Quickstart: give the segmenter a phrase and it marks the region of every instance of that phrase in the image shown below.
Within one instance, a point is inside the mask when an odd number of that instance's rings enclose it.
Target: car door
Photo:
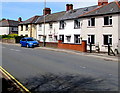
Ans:
[[[22,39],[21,44],[23,45],[21,46],[26,46],[27,42],[27,40],[26,39]]]

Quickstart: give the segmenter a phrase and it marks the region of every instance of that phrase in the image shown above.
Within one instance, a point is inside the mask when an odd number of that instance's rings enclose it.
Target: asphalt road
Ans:
[[[98,79],[104,80],[104,84],[103,84],[105,89],[109,89],[115,91],[118,89],[118,62],[108,61],[107,61],[103,59],[99,59],[92,57],[81,56],[73,54],[66,53],[60,52],[51,51],[47,50],[26,48],[18,46],[12,45],[3,44],[2,47],[2,67],[5,69],[16,78],[22,82],[24,83],[24,80],[34,77],[36,77],[41,74],[51,73],[59,75],[61,74],[68,75],[68,74],[85,76],[86,77],[90,77]]]

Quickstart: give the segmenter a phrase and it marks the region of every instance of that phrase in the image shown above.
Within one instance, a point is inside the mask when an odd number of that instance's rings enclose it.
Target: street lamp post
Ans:
[[[45,38],[46,40],[45,33],[45,12],[46,4],[46,0],[44,0],[44,25],[43,38],[43,47],[45,47]]]

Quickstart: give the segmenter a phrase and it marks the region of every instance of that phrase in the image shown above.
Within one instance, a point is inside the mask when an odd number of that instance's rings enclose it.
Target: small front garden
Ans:
[[[9,41],[13,40],[14,41],[15,39],[15,43],[19,43],[22,37],[23,38],[25,37],[23,36],[18,36],[18,34],[11,34],[7,35],[0,35],[0,40],[1,38],[3,43],[4,41],[2,40],[5,40],[5,43],[7,39]]]
[[[8,35],[0,35],[0,38],[3,39],[15,39],[16,36],[17,38],[18,34],[10,34]]]

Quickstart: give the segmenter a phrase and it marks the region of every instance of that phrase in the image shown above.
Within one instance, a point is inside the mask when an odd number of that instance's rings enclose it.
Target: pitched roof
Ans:
[[[46,14],[45,21],[46,22],[53,22],[63,20],[69,20],[74,19],[80,17],[95,16],[107,14],[111,14],[118,13],[120,12],[120,8],[119,4],[120,6],[120,2],[119,0],[118,5],[116,2],[112,2],[102,6],[98,6],[98,5],[86,7],[72,10],[59,12],[47,15]],[[43,15],[41,16],[35,16],[31,18],[30,18],[27,20],[20,23],[20,24],[24,24],[39,23],[43,23],[44,21],[44,17]]]
[[[34,16],[26,20],[19,23],[20,24],[31,24],[35,23],[38,18],[42,16]]]
[[[108,4],[93,10],[82,15],[79,15],[79,17],[84,17],[93,16],[97,16],[102,15],[111,14],[120,13],[120,7],[115,3],[117,2],[112,2]],[[120,3],[120,2],[119,1],[119,3]]]
[[[96,5],[94,6],[86,7],[72,10],[67,11],[65,14],[66,15],[64,15],[58,20],[64,20],[73,19],[79,16],[80,15],[84,14],[85,13],[93,10],[94,9],[98,8],[98,6]]]
[[[19,23],[18,21],[12,20],[6,19],[8,20],[4,19],[6,20],[1,20],[0,23],[0,27],[15,27],[16,26],[17,27]]]
[[[45,16],[45,22],[53,22],[58,21],[58,19],[62,17],[66,12],[67,11],[63,11],[61,12],[50,14]],[[39,18],[36,22],[37,23],[43,23],[44,21],[44,17],[43,16]]]

